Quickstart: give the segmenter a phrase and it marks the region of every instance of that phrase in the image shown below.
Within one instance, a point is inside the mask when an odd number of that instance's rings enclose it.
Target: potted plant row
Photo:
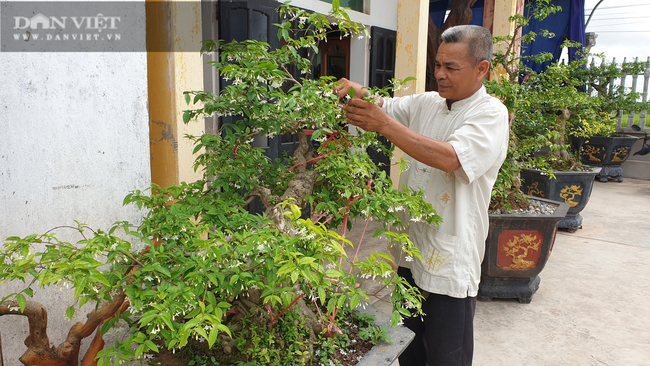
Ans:
[[[510,17],[515,29],[512,36],[495,37],[494,41],[497,48],[492,63],[496,76],[485,82],[488,91],[501,99],[511,114],[511,127],[508,154],[497,178],[492,194],[489,230],[484,257],[478,298],[485,301],[494,298],[515,298],[524,303],[529,303],[540,284],[539,275],[550,256],[558,227],[570,209],[570,203],[550,191],[548,185],[558,183],[557,178],[563,175],[551,167],[561,168],[581,166],[568,150],[567,138],[570,130],[565,123],[564,115],[558,113],[582,102],[586,97],[575,89],[574,85],[567,82],[570,69],[556,64],[539,74],[524,65],[523,60],[527,58],[542,62],[549,59],[549,54],[524,56],[517,52],[517,44],[533,42],[537,35],[533,32],[517,36],[532,19],[542,20],[550,14],[561,11],[560,7],[552,5],[546,0],[537,0],[528,8],[529,14]],[[580,183],[570,182],[569,187],[576,185],[584,186],[593,181],[593,176]],[[549,37],[553,35],[544,30],[539,36]],[[545,147],[549,154],[539,154]],[[550,165],[560,161],[564,164]]]
[[[648,70],[650,62],[641,62],[637,61],[625,62],[620,65],[609,61],[602,55],[597,55],[601,60],[600,66],[596,66],[593,58],[590,66],[581,68],[575,70],[575,77],[589,89],[593,105],[580,111],[576,116],[578,127],[587,124],[591,124],[596,120],[604,120],[604,127],[586,139],[577,139],[577,144],[581,144],[582,160],[584,164],[601,167],[601,171],[597,176],[600,182],[607,182],[609,178],[615,179],[619,182],[623,182],[623,170],[621,164],[626,161],[631,154],[632,147],[638,138],[627,135],[620,135],[616,130],[617,119],[623,118],[624,114],[630,112],[638,112],[646,110],[650,107],[650,102],[643,101],[641,93],[633,91],[624,85],[614,85],[614,81],[620,79],[625,75],[637,75]]]
[[[398,211],[408,211],[411,216],[434,225],[441,220],[419,191],[398,191],[367,155],[367,147],[384,148],[375,133],[348,133],[331,78],[310,79],[311,61],[300,50],[314,51],[334,28],[328,19],[335,20],[337,35],[362,31],[364,27],[351,21],[335,0],[329,17],[281,5],[282,23],[277,25],[282,47],[274,49],[259,41],[205,41],[204,52],[220,52],[214,67],[231,83],[217,94],[201,91],[186,92],[186,101],[193,105],[183,116],[185,123],[194,123],[203,116],[238,116],[216,135],[188,136],[195,144],[195,169],[204,172],[201,180],[128,193],[123,204],[134,204],[143,210],[143,222],[136,226],[122,221],[107,229],[91,229],[82,223],[66,229],[79,233],[79,242],[61,240],[55,232],[8,238],[0,254],[0,281],[24,281],[24,289],[0,298],[0,315],[19,315],[29,317],[31,330],[21,362],[27,366],[37,364],[78,365],[81,339],[98,332],[84,360],[104,365],[144,359],[165,350],[224,364],[266,365],[331,364],[338,349],[350,345],[350,334],[345,334],[343,324],[350,311],[369,302],[369,296],[359,284],[373,279],[392,289],[390,325],[396,326],[404,316],[420,315],[421,294],[396,275],[385,252],[374,253],[367,258],[347,257],[346,248],[352,244],[345,236],[355,219],[382,221],[385,227],[375,232],[417,259],[420,255],[405,234],[389,230],[409,225],[401,220]],[[49,286],[71,287],[75,293],[66,313],[70,318],[85,303],[96,304],[86,323],[75,324],[64,343],[50,348],[45,324],[31,321],[47,310],[29,299],[36,290]],[[282,159],[272,160],[250,143],[257,135],[296,135],[298,148]],[[104,349],[103,335],[122,320],[129,324],[128,335]],[[252,214],[247,208],[256,200],[266,208],[262,214]],[[305,217],[302,212],[309,205],[313,216]],[[304,131],[313,130],[311,144]],[[298,79],[292,69],[305,76]],[[227,356],[217,359],[216,351]]]

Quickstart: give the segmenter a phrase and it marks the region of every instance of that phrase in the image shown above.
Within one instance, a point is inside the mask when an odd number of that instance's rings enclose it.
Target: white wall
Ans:
[[[136,207],[122,207],[123,197],[131,190],[147,188],[151,183],[149,144],[146,53],[13,53],[1,52],[0,57],[0,244],[9,236],[42,233],[58,225],[74,225],[75,219],[95,228],[107,229],[114,221],[127,220],[137,223],[142,218]],[[72,292],[55,289],[35,289],[35,300],[44,303],[48,309],[48,335],[53,345],[61,344],[73,322],[84,321],[89,308],[71,322],[64,315],[66,308],[74,303]],[[26,349],[23,342],[28,333],[26,317],[4,315],[0,320],[5,366],[21,365],[17,359]],[[0,284],[0,298],[17,290],[23,283]]]
[[[365,0],[366,13],[349,10],[347,11],[352,21],[360,22],[366,25],[377,26],[391,30],[397,30],[397,20],[398,0]],[[331,10],[331,4],[320,0],[293,0],[290,5],[293,6],[311,10],[319,13],[326,14]]]

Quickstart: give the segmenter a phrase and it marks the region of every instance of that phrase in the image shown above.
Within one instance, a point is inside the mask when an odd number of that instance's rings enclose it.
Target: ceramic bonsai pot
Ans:
[[[531,303],[532,295],[538,290],[540,282],[539,274],[545,266],[551,253],[557,230],[558,222],[563,219],[569,208],[569,204],[545,199],[529,197],[533,200],[538,200],[556,207],[552,214],[490,214],[490,220],[489,231],[486,243],[485,255],[482,264],[481,281],[479,286],[478,301],[488,301],[494,298],[517,298],[520,303]]]
[[[595,166],[591,171],[579,172],[554,172],[555,179],[550,179],[548,175],[539,170],[522,168],[521,173],[522,184],[521,189],[524,193],[531,196],[549,199],[566,203],[570,206],[565,218],[558,223],[558,228],[565,229],[570,232],[574,232],[581,227],[583,219],[580,213],[587,204],[592,191],[595,176],[599,174],[601,168]]]
[[[623,182],[623,171],[621,164],[629,157],[631,149],[637,139],[636,137],[610,137],[594,136],[584,143],[581,158],[583,164],[602,167],[601,171],[596,177],[601,182],[607,182],[609,178],[614,178],[619,182]]]

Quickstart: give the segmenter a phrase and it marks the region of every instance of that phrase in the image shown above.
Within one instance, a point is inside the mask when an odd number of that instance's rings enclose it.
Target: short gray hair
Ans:
[[[449,28],[442,33],[441,37],[443,42],[448,43],[468,43],[468,51],[467,58],[474,66],[483,60],[491,61],[493,50],[492,36],[489,30],[483,27],[474,25],[462,25]]]

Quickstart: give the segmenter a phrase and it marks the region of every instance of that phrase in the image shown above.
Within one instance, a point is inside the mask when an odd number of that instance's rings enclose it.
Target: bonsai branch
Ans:
[[[62,366],[78,366],[79,352],[82,339],[87,337],[105,321],[116,315],[122,309],[129,305],[125,300],[126,296],[123,291],[119,291],[111,301],[106,303],[100,308],[89,313],[87,323],[79,322],[72,326],[65,341],[57,347],[50,347],[50,342],[47,333],[47,312],[43,305],[34,301],[27,301],[24,311],[21,312],[17,300],[6,301],[0,304],[0,315],[21,315],[27,317],[29,326],[29,334],[24,343],[29,349],[20,357],[20,361],[26,366],[35,365]],[[95,352],[91,359],[97,356]]]

